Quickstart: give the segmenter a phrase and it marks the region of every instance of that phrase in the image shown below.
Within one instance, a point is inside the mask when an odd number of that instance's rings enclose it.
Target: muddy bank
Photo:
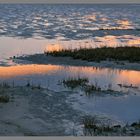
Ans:
[[[13,136],[22,135],[29,136],[27,135],[50,136],[59,136],[78,135],[82,135],[80,131],[78,119],[80,118],[80,113],[77,111],[71,108],[71,106],[67,103],[66,102],[67,93],[58,93],[44,89],[33,89],[25,87],[15,87],[17,88],[13,88],[5,89],[4,93],[10,97],[10,101],[7,103],[0,103],[0,110],[1,114],[0,121],[0,135],[3,136]]]
[[[52,91],[39,87],[30,87],[29,85],[25,87],[8,87],[4,89],[1,95],[5,95],[9,96],[9,102],[5,103],[0,103],[0,110],[1,114],[0,123],[0,135],[3,136],[22,136],[20,135],[29,136],[77,136],[90,135],[89,131],[84,124],[83,120],[87,114],[95,117],[99,121],[100,125],[106,128],[107,127],[102,124],[107,123],[104,125],[110,125],[111,129],[118,126],[126,129],[125,133],[117,129],[115,132],[110,130],[105,133],[101,133],[97,134],[92,130],[92,135],[101,135],[99,136],[108,135],[113,135],[117,136],[122,135],[139,135],[140,133],[139,127],[139,123],[133,126],[129,125],[127,128],[121,121],[115,120],[109,116],[101,114],[95,115],[90,112],[86,112],[85,109],[87,109],[85,104],[77,100],[77,93],[73,91],[57,92]],[[85,135],[85,128],[87,132]],[[77,105],[82,107],[76,107]],[[84,99],[79,99],[82,101]]]
[[[123,69],[134,70],[138,70],[139,72],[140,68],[140,63],[130,63],[126,61],[116,61],[118,62],[112,61],[102,61],[98,63],[99,62],[90,62],[82,60],[76,59],[77,60],[70,58],[72,57],[59,57],[47,56],[44,54],[34,54],[36,55],[23,56],[16,58],[10,58],[14,61],[12,62],[20,63],[22,62],[23,64],[23,60],[27,62],[26,63],[43,64],[47,64],[60,65],[64,65],[69,66],[67,65],[74,66],[90,66],[104,68],[110,68]]]

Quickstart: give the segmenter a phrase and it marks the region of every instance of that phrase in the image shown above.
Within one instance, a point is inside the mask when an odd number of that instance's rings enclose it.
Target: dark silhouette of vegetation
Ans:
[[[8,103],[9,101],[9,96],[5,95],[1,95],[0,98],[0,103]]]
[[[139,128],[140,130],[140,120],[139,122],[135,122],[131,124],[132,127]]]
[[[135,62],[139,62],[140,60],[140,48],[138,47],[118,47],[114,48],[110,47],[103,47],[101,48],[88,48],[72,49],[67,49],[65,50],[45,52],[46,55],[51,55],[57,57],[71,57],[75,59],[80,59],[90,61],[95,61],[99,62],[105,60],[113,61],[111,60],[120,61],[124,61]]]
[[[84,90],[84,92],[86,96],[101,95],[99,96],[107,94],[110,95],[115,95],[113,96],[120,95],[125,95],[121,93],[121,92],[113,90],[112,88],[112,84],[109,84],[107,89],[103,90],[100,86],[99,87],[97,82],[94,83],[96,84],[90,84],[88,78],[83,78],[77,77],[79,78],[69,78],[62,81],[62,83],[64,86],[73,90],[73,89],[80,88],[83,92]]]
[[[98,92],[102,91],[100,87],[93,85],[86,85],[85,87],[84,85],[84,90],[87,96],[94,93],[92,92],[94,91]]]
[[[116,125],[112,126],[102,124],[101,121],[97,120],[97,118],[93,116],[94,117],[90,116],[85,116],[83,119],[84,131],[84,133],[87,137],[87,135],[89,136],[93,136],[102,135],[106,133],[112,133],[116,131],[118,131],[116,130],[121,128],[121,127],[120,125]]]
[[[140,29],[138,28],[132,29],[134,28],[127,28],[129,29],[122,28],[114,27],[112,28],[99,28],[99,30],[121,30],[134,31],[140,31]]]
[[[64,80],[62,81],[65,86],[67,86],[67,87],[72,89],[77,88],[77,87],[87,85],[85,84],[89,82],[90,81],[86,78],[70,78],[66,80]]]
[[[27,81],[26,87],[30,87],[31,85],[30,81]]]
[[[131,84],[132,85],[128,85],[124,84],[126,85],[122,84],[118,84],[118,85],[121,89],[122,87],[125,88],[129,88],[138,89],[139,87],[138,86],[134,86]]]
[[[112,135],[117,136],[119,135],[126,136],[124,135],[129,136],[127,135],[132,136],[132,135],[136,136],[139,136],[140,134],[136,132],[140,131],[140,122],[135,122],[131,124],[132,125],[127,124],[123,126],[119,125],[120,124],[116,125],[113,125],[105,124],[100,120],[98,120],[96,116],[85,116],[82,120],[82,122],[84,126],[84,134],[87,136],[103,136]]]

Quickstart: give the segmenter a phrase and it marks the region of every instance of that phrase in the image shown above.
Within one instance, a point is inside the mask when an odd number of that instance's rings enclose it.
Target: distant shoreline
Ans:
[[[49,55],[57,57],[72,57],[74,59],[78,59],[85,60],[89,62],[93,62],[110,61],[127,61],[131,63],[136,63],[134,62],[140,63],[140,47],[131,47],[127,46],[121,47],[108,47],[104,46],[100,48],[88,48],[70,49],[64,49],[57,51],[45,51],[44,53],[47,55]]]

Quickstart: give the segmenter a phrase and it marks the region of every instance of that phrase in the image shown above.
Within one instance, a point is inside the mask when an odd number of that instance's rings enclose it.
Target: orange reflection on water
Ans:
[[[120,28],[126,29],[132,27],[132,23],[130,21],[126,20],[118,20],[117,23],[122,27]]]
[[[62,80],[66,78],[67,76],[72,77],[76,77],[76,78],[80,76],[89,78],[90,81],[94,81],[96,79],[102,83],[103,81],[103,84],[106,84],[106,82],[110,82],[116,84],[116,85],[120,83],[123,84],[128,84],[139,85],[140,87],[140,81],[139,74],[140,76],[140,71],[125,70],[121,70],[106,68],[87,67],[66,66],[54,65],[35,65],[32,64],[28,65],[22,65],[3,67],[1,65],[0,70],[0,77],[4,79],[12,78],[20,76],[29,75],[40,75],[45,74],[49,75],[54,74],[57,80],[58,77],[62,77]]]
[[[115,79],[119,81],[121,78],[121,81],[125,81],[124,85],[126,83],[128,83],[136,85],[140,85],[140,79],[139,75],[140,77],[140,72],[138,71],[130,71],[125,70],[121,71],[119,76],[117,76],[119,77]]]
[[[60,67],[59,66],[49,65],[36,65],[30,64],[32,65],[20,65],[14,66],[2,67],[1,65],[0,70],[0,77],[3,78],[8,78],[13,77],[26,75],[37,74],[44,74],[49,72],[53,72],[59,70]]]
[[[81,75],[82,76],[87,77],[91,80],[92,80],[96,77],[97,81],[98,79],[102,81],[102,79],[106,79],[108,81],[112,81],[117,84],[116,85],[120,83],[123,84],[128,83],[126,84],[140,85],[140,79],[139,74],[140,76],[140,71],[126,70],[121,70],[105,68],[88,67],[69,67],[65,68],[65,71],[67,71],[71,73],[75,76],[77,76],[77,77]]]
[[[119,20],[121,21],[117,21],[122,25],[126,26],[130,25],[130,22],[127,20]]]

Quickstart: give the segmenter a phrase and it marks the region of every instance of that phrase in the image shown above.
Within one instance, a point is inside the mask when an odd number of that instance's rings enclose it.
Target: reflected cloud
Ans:
[[[32,37],[37,38],[38,36],[42,38],[50,39],[50,38],[54,39],[58,33],[63,34],[66,39],[85,39],[89,37],[102,36],[106,35],[103,31],[104,29],[111,30],[115,30],[122,29],[126,30],[131,28],[132,29],[138,29],[140,26],[139,18],[134,18],[139,16],[139,6],[134,6],[130,8],[128,5],[122,5],[123,8],[118,11],[116,11],[114,6],[110,5],[107,5],[101,8],[95,5],[82,5],[71,5],[67,6],[57,5],[53,5],[53,9],[50,5],[42,5],[44,6],[36,5],[25,5],[23,6],[14,4],[16,5],[0,5],[0,36],[8,36],[26,38],[30,38]],[[134,30],[134,31],[129,32],[129,34],[139,35],[139,31]],[[117,31],[113,31],[115,32],[111,32],[111,35],[120,35]],[[127,33],[122,31],[121,35],[128,34],[128,31]],[[125,13],[124,11],[127,7],[127,12]],[[110,35],[110,30],[106,33]],[[14,11],[11,9],[15,9]]]
[[[63,49],[63,46],[60,44],[51,44],[47,45],[47,47],[45,48],[45,52],[49,51],[50,52],[55,51],[59,51]]]
[[[96,14],[91,14],[93,15],[86,15],[84,18],[84,19],[92,21],[96,21]]]
[[[108,36],[100,37],[93,37],[92,39],[82,40],[78,40],[64,41],[60,41],[60,43],[56,43],[56,41],[53,41],[53,44],[50,44],[46,45],[46,50],[45,48],[46,53],[48,51],[59,51],[63,49],[67,49],[84,48],[89,48],[104,47],[104,46],[111,47],[116,47],[131,46],[129,47],[134,46],[139,47],[140,45],[140,37],[132,36],[128,35],[122,36],[118,36],[106,35]]]
[[[118,79],[116,76],[116,81],[120,81],[120,78],[123,83],[124,84],[128,83],[129,84],[138,85],[139,87],[140,83],[140,79],[139,76],[140,72],[138,71],[121,71],[119,76],[118,74]]]
[[[120,29],[133,29],[134,28],[132,22],[128,20],[118,20],[117,23],[118,24]]]
[[[18,77],[20,81],[21,80],[26,79],[23,77],[27,77],[31,79],[37,78],[36,82],[40,80],[44,80],[42,84],[48,80],[46,79],[53,78],[53,81],[51,86],[53,87],[57,86],[59,80],[60,81],[61,81],[70,77],[87,77],[91,83],[93,83],[97,82],[100,87],[104,88],[110,84],[110,82],[117,91],[119,88],[118,84],[125,84],[139,86],[140,88],[140,79],[139,77],[140,73],[139,71],[125,70],[121,70],[105,68],[87,67],[66,66],[54,65],[35,65],[31,64],[29,65],[21,65],[4,67],[0,67],[0,74],[1,80],[13,80]],[[22,77],[21,79],[19,78]]]
[[[0,67],[0,77],[3,78],[10,78],[18,76],[30,75],[35,74],[44,74],[53,72],[59,70],[60,67],[59,66],[49,65],[35,65],[31,64],[33,65],[22,65],[12,66],[4,67]]]
[[[95,42],[96,46],[100,47],[104,46],[111,47],[130,46],[130,47],[133,46],[139,47],[140,45],[140,37],[133,36],[127,35],[123,36],[109,36],[99,37],[95,37]]]
[[[108,21],[108,18],[104,17],[103,17],[99,20],[104,21]]]

